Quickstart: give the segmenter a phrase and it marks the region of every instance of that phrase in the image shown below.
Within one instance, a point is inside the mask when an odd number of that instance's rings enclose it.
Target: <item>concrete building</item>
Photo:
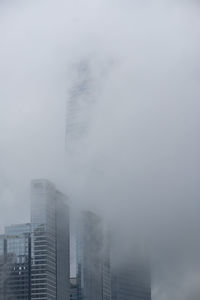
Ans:
[[[70,274],[69,251],[69,209],[67,204],[67,200],[65,195],[56,190],[55,186],[50,181],[43,179],[39,180],[33,180],[31,184],[31,214],[32,236],[32,249],[31,253],[32,259],[31,290],[31,300],[65,300],[69,299],[70,286],[69,280]]]

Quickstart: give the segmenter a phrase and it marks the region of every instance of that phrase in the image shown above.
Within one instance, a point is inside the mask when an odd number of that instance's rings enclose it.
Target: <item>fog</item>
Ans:
[[[71,205],[75,207],[91,209],[102,215],[120,231],[125,234],[124,244],[131,245],[137,237],[145,240],[152,255],[155,268],[153,279],[153,300],[180,299],[200,299],[200,246],[199,231],[200,227],[199,212],[199,156],[200,144],[199,140],[200,58],[200,22],[199,1],[172,1],[168,0],[134,1],[101,1],[97,0],[57,1],[8,1],[0,0],[0,153],[1,157],[0,170],[0,227],[13,223],[29,221],[30,199],[30,180],[34,178],[48,178],[69,196]],[[77,110],[80,114],[70,116],[69,107],[72,91],[82,84],[84,85],[83,98],[85,102],[77,104]],[[78,139],[71,140],[66,137],[66,124],[70,117],[74,123],[79,122],[84,130]],[[85,66],[80,73],[79,69],[81,65]]]

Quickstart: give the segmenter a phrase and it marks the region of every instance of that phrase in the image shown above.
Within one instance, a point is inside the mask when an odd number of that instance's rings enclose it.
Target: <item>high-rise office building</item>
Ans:
[[[31,287],[31,300],[64,300],[69,299],[69,279],[70,275],[69,252],[69,211],[66,196],[58,191],[52,183],[47,180],[33,180],[31,184],[31,214],[32,236],[32,264]]]
[[[31,281],[30,275],[31,265],[31,257],[30,253],[31,249],[31,240],[30,236],[31,230],[30,224],[22,224],[18,225],[13,225],[5,228],[5,233],[4,240],[0,238],[0,251],[2,255],[1,266],[1,292],[0,292],[2,299],[8,300],[15,300],[19,299],[20,300],[24,299],[28,300],[31,299],[30,289]]]
[[[91,68],[90,63],[87,58],[74,65],[71,76],[72,78],[72,83],[71,87],[69,91],[69,95],[67,103],[66,122],[66,149],[70,151],[76,149],[78,143],[83,140],[88,131],[91,118],[92,109],[94,104],[93,85],[92,87],[93,82],[91,79]]]
[[[70,300],[78,300],[78,296],[77,283],[77,278],[73,277],[74,278],[70,278]]]
[[[111,300],[111,269],[110,254],[111,256],[110,249],[110,237],[109,232],[105,227],[104,229],[104,237],[103,256],[103,265],[102,269],[103,283],[103,291],[102,289],[103,296],[102,300]]]
[[[5,258],[6,246],[6,242],[5,237],[2,233],[0,236],[0,299],[4,300],[5,290]]]
[[[30,223],[27,223],[23,224],[19,224],[7,226],[5,228],[5,237],[23,236],[29,236],[31,232],[31,225]]]
[[[109,263],[108,261],[109,257],[105,255],[104,244],[104,238],[102,222],[98,216],[91,212],[82,212],[78,228],[77,239],[77,273],[78,295],[78,300],[101,300],[103,299],[110,300],[110,276]]]
[[[140,263],[133,263],[133,261],[128,261],[130,262],[126,264],[122,262],[112,268],[112,300],[151,300],[151,287],[150,270],[148,264],[139,262]]]
[[[135,235],[133,230],[127,231],[127,226],[119,226],[115,223],[111,228],[112,232],[111,239],[111,287],[112,300],[151,300],[151,277],[150,260],[148,252],[148,248],[142,235]]]
[[[5,235],[4,234],[0,234],[0,257],[4,256],[5,248]]]

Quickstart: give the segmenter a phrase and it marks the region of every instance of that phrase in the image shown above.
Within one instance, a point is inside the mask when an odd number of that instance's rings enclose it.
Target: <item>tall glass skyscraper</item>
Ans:
[[[112,268],[112,300],[151,300],[151,287],[150,270],[148,264],[139,262],[139,263],[134,262],[130,261],[126,264],[122,262]]]
[[[79,223],[77,237],[77,272],[78,294],[78,300],[110,300],[110,275],[109,263],[108,261],[109,257],[105,255],[104,246],[104,239],[103,228],[101,220],[98,216],[91,212],[87,211],[88,212],[82,212]]]
[[[94,90],[93,81],[91,78],[91,69],[90,62],[88,59],[84,59],[74,66],[71,76],[72,78],[72,85],[69,91],[69,95],[67,103],[66,122],[66,149],[69,151],[74,151],[80,145],[80,141],[83,141],[86,136],[88,132],[92,114],[92,110],[94,103]]]
[[[4,234],[0,234],[0,256],[1,258],[4,254],[5,244],[5,235]]]
[[[1,266],[1,282],[2,292],[0,292],[2,299],[8,300],[27,299],[31,299],[30,289],[31,285],[31,276],[30,278],[31,270],[31,258],[30,254],[31,248],[31,240],[30,236],[31,232],[31,227],[29,223],[27,224],[13,225],[5,228],[4,243],[2,238],[0,244],[0,251],[3,257],[4,255],[3,263]]]
[[[31,214],[32,236],[32,264],[31,287],[31,300],[64,300],[69,299],[69,279],[70,275],[69,252],[69,211],[66,196],[56,190],[55,186],[48,180],[43,179],[41,180],[33,180],[31,184]]]
[[[4,300],[5,290],[5,258],[6,246],[6,242],[5,237],[2,233],[0,236],[0,299]]]
[[[70,278],[70,300],[78,300],[77,285],[77,280],[74,276],[74,278]]]
[[[104,237],[103,256],[103,265],[102,269],[103,283],[103,292],[102,290],[103,295],[102,299],[105,300],[111,300],[111,272],[110,251],[110,235],[109,231],[105,228],[104,229]]]

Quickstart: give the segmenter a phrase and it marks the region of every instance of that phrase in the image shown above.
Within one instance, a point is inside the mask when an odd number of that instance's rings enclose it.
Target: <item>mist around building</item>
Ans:
[[[200,300],[200,181],[200,141],[199,137],[200,119],[200,0],[194,0],[32,0],[0,0],[0,300],[60,300],[64,299],[93,300],[140,300],[144,299],[163,300]]]
[[[136,248],[122,256],[120,241],[120,236],[112,232],[112,228],[98,215],[91,211],[80,211],[76,213],[76,220],[71,220],[69,197],[58,190],[53,183],[46,179],[38,179],[31,182],[31,218],[30,223],[10,225],[5,227],[4,234],[0,234],[0,300],[7,300],[92,300],[151,300],[151,277],[150,262],[145,254]],[[70,247],[71,234],[70,223],[76,224],[75,235],[73,232],[73,239],[75,239],[75,247]],[[71,269],[75,269],[70,260],[71,255],[76,257],[75,275]]]

